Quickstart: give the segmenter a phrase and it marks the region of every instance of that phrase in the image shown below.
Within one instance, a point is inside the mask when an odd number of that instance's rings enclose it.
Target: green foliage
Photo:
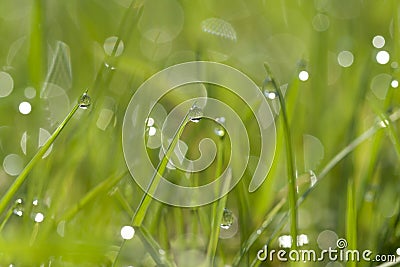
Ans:
[[[399,80],[399,21],[400,4],[396,1],[353,0],[349,1],[195,0],[122,0],[20,1],[2,0],[0,7],[0,163],[0,266],[135,266],[281,266],[285,263],[259,261],[256,253],[266,245],[271,249],[279,249],[279,236],[306,234],[309,242],[298,249],[320,249],[318,237],[325,230],[334,231],[339,238],[346,238],[351,249],[370,250],[375,254],[395,254],[400,242],[400,144],[399,139],[400,93],[394,81]],[[274,112],[277,134],[275,157],[267,179],[257,191],[248,193],[254,167],[251,159],[241,180],[232,191],[215,202],[201,207],[181,208],[164,204],[145,194],[132,178],[126,166],[121,141],[122,122],[129,100],[140,85],[153,74],[171,65],[194,60],[218,61],[238,69],[247,75],[262,89],[272,89],[263,82],[273,75],[278,87],[277,97],[267,98]],[[234,153],[227,135],[222,138],[214,133],[215,123],[203,118],[198,124],[183,121],[165,157],[159,157],[159,149],[148,149],[149,157],[158,168],[150,180],[155,188],[161,175],[178,184],[201,185],[211,181],[226,168],[229,154]],[[191,160],[199,157],[198,142],[205,137],[213,138],[218,148],[216,162],[203,172],[189,174],[167,168],[169,154],[177,145],[178,137],[188,145],[187,155]],[[245,124],[248,133],[256,133],[257,126],[254,116],[239,97],[218,86],[206,84],[207,95],[229,104]],[[181,99],[177,93],[174,97],[165,96],[159,101],[168,113]],[[120,231],[124,225],[134,225],[135,233],[132,239],[123,240]],[[257,156],[260,150],[260,138],[255,134],[251,138],[251,154]],[[225,208],[232,212],[232,225],[221,229]],[[391,56],[387,63],[379,64],[375,56],[383,49]],[[372,41],[375,35],[382,35],[386,42],[382,48],[373,47]],[[25,115],[19,111],[19,104],[28,101],[33,109]],[[91,100],[90,106],[79,101],[85,89]],[[310,76],[302,82],[297,75],[305,70]],[[269,74],[264,70],[264,62],[269,66]],[[219,186],[228,186],[229,179]]]

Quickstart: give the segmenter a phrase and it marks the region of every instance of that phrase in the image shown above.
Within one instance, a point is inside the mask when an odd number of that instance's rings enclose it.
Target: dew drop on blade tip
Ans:
[[[234,219],[233,212],[228,209],[225,208],[223,212],[222,220],[220,226],[221,228],[225,229],[229,229],[233,223],[234,221]]]
[[[202,109],[196,106],[194,106],[190,109],[189,116],[190,121],[197,123],[200,121],[203,115],[203,113]]]
[[[88,95],[87,92],[83,93],[79,100],[79,107],[83,109],[87,109],[91,104],[91,99],[89,95]]]

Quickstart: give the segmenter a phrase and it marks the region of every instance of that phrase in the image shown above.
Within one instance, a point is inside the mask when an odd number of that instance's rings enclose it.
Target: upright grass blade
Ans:
[[[42,147],[41,147],[30,161],[25,167],[4,195],[0,201],[0,214],[2,214],[10,201],[21,186],[32,169],[40,160],[54,142],[64,128],[73,116],[77,110],[80,106],[79,101],[72,109],[63,121],[57,128]]]
[[[283,133],[284,133],[286,145],[287,169],[289,192],[289,196],[290,222],[290,229],[292,240],[292,248],[297,249],[298,222],[297,215],[297,208],[296,204],[297,202],[296,179],[296,174],[294,158],[294,152],[292,148],[292,142],[288,119],[286,110],[286,106],[285,101],[283,95],[272,74],[268,65],[264,62],[264,66],[277,92],[281,108]]]
[[[267,215],[264,220],[260,227],[257,228],[244,243],[244,245],[237,255],[235,257],[232,264],[233,267],[238,266],[240,266],[240,264],[243,258],[248,252],[252,246],[259,237],[267,228],[273,220],[276,215],[286,202],[286,198],[282,198]]]
[[[222,219],[224,210],[226,206],[227,194],[212,204],[212,218],[210,239],[208,244],[206,260],[207,266],[214,266],[214,262],[220,231],[220,226]],[[219,151],[217,159],[216,177],[219,177],[222,172],[223,160],[223,142],[221,137],[218,142],[218,151]],[[230,184],[231,178],[229,174],[226,180],[222,182],[222,187],[217,188],[217,194],[219,190],[225,191]],[[218,184],[221,185],[221,183]]]
[[[348,249],[353,250],[357,249],[357,213],[355,197],[356,191],[355,193],[354,177],[353,179],[349,179],[347,187],[347,192],[346,215],[346,236],[348,244],[349,244]],[[356,266],[356,262],[354,261],[349,261],[351,262],[347,262],[348,266]]]
[[[141,200],[138,205],[136,210],[132,218],[131,225],[137,228],[142,226],[143,221],[153,198],[152,196],[156,190],[168,163],[172,153],[174,150],[178,142],[180,137],[184,130],[187,123],[190,121],[191,117],[190,113],[195,106],[195,102],[189,111],[188,111],[174,135],[171,142],[168,147],[162,159],[159,163],[147,187]],[[117,262],[125,243],[124,239],[116,256],[112,266],[115,266],[116,262]]]
[[[171,156],[172,152],[173,152],[186,125],[190,120],[190,111],[188,111],[176,132],[163,157],[150,180],[148,187],[147,187],[143,196],[138,206],[132,219],[132,226],[141,226],[149,206],[152,200],[152,196],[156,190],[160,180],[165,170]]]
[[[148,251],[155,262],[156,262],[157,266],[160,266],[175,267],[176,265],[173,261],[169,260],[164,250],[162,250],[158,243],[154,239],[148,231],[144,226],[141,226],[136,228],[137,229],[137,233],[142,242],[146,248],[146,251]]]

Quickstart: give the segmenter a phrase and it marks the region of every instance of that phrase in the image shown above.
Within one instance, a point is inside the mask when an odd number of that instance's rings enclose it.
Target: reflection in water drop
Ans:
[[[197,123],[200,121],[203,115],[203,113],[202,109],[196,106],[194,106],[190,109],[189,113],[189,117],[190,121]]]
[[[148,127],[155,125],[154,124],[154,119],[150,117],[147,119],[146,118],[146,122],[145,122]]]
[[[32,109],[31,104],[28,102],[24,101],[19,104],[19,112],[22,114],[26,115],[30,113]]]
[[[233,212],[231,210],[224,208],[223,213],[222,219],[221,222],[220,227],[224,229],[229,229],[232,225],[234,221],[234,219]]]
[[[105,40],[103,47],[106,54],[110,56],[116,56],[116,57],[120,56],[123,52],[124,48],[124,44],[122,40],[118,40],[118,37],[114,36],[111,36]],[[116,49],[115,47],[117,43],[118,41],[118,46]]]
[[[12,91],[14,87],[14,82],[10,74],[9,74],[5,72],[0,72],[0,98],[8,96]]]
[[[79,102],[79,107],[83,109],[87,109],[91,104],[91,99],[89,95],[85,92],[80,98],[78,104]]]
[[[10,154],[6,156],[3,161],[3,165],[4,171],[8,174],[12,176],[16,176],[17,175],[22,171],[23,167],[23,161],[19,155],[14,154]]]
[[[235,41],[237,40],[237,35],[235,30],[231,24],[221,19],[215,18],[209,18],[201,22],[201,27],[204,32],[212,34],[217,36]]]

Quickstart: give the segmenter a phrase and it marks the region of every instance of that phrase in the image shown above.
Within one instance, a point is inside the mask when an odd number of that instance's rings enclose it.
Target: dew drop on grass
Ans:
[[[91,104],[91,99],[89,95],[88,95],[87,92],[83,93],[79,100],[79,107],[83,109],[87,109]]]
[[[132,239],[135,233],[135,231],[133,227],[131,226],[123,226],[121,229],[120,233],[122,238],[126,240],[128,240]]]
[[[39,213],[36,214],[34,218],[34,220],[36,223],[40,223],[43,222],[44,218],[44,215],[43,214],[39,212]]]
[[[23,205],[22,207],[23,201],[21,198],[18,198],[15,202],[14,206],[13,213],[14,214],[20,217],[23,216],[24,210]]]
[[[190,121],[195,122],[193,123],[198,123],[201,119],[203,115],[203,112],[201,108],[196,106],[194,106],[190,109],[189,113],[189,117]]]
[[[225,135],[225,130],[223,126],[221,125],[225,123],[225,117],[218,117],[220,118],[216,118],[215,121],[216,121],[218,125],[214,128],[214,132],[217,136],[222,137]]]
[[[221,222],[220,227],[224,229],[229,229],[232,225],[234,221],[234,219],[233,212],[231,210],[224,208],[223,214]]]

